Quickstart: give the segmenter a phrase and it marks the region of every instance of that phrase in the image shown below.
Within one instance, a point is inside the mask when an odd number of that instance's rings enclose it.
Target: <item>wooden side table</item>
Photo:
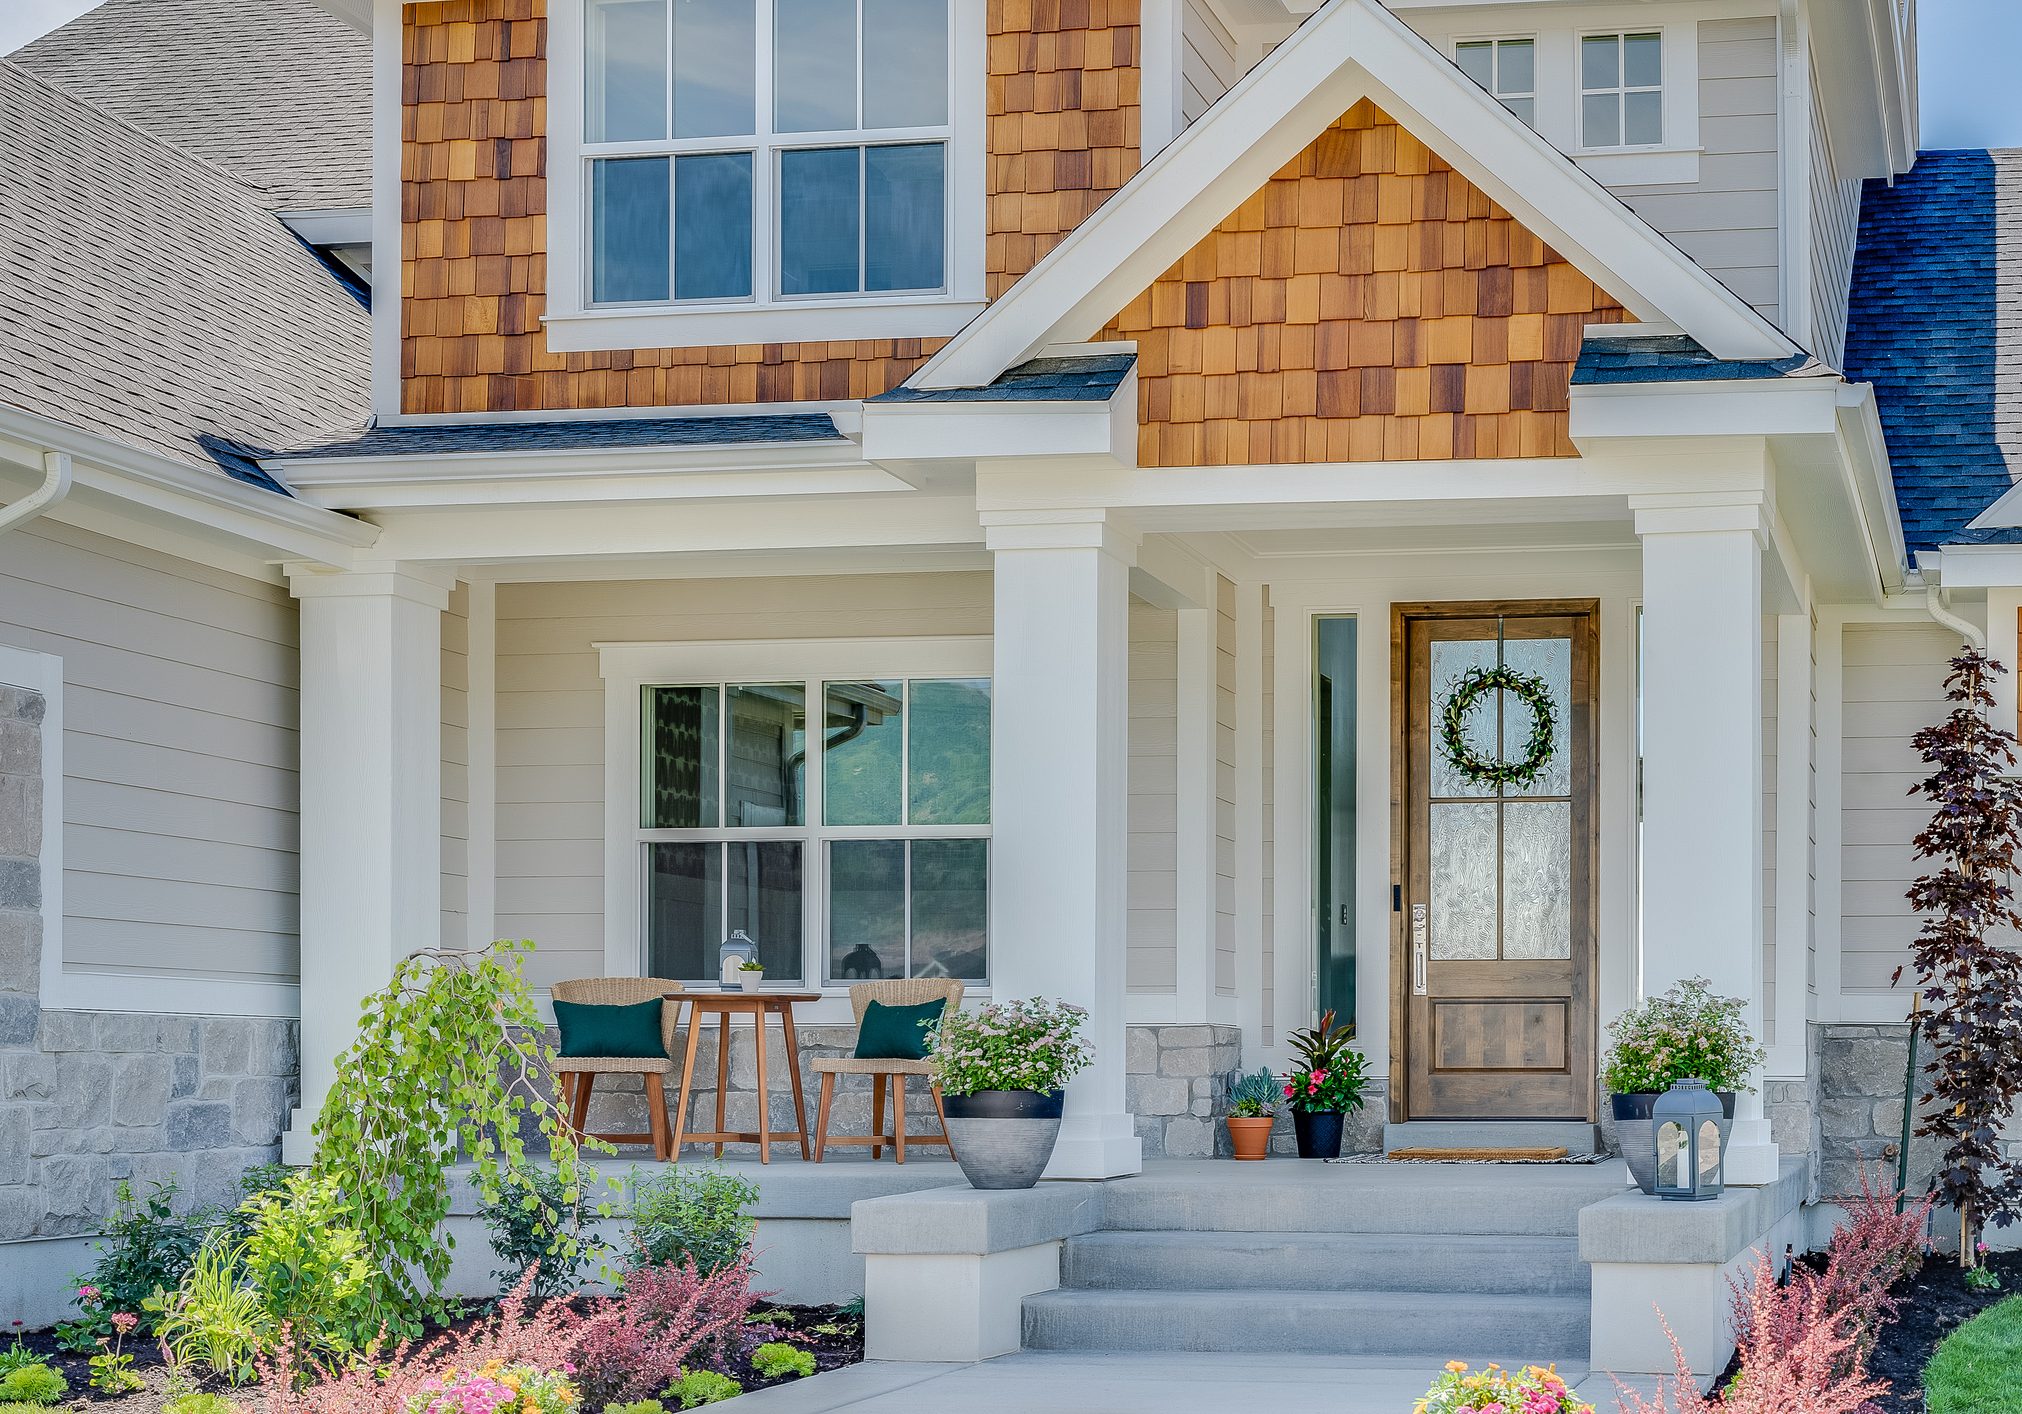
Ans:
[[[803,1160],[810,1159],[809,1143],[793,1005],[818,1001],[822,994],[810,991],[684,992],[666,994],[665,1001],[688,1004],[688,1031],[673,1129],[671,1155],[677,1162],[684,1143],[713,1143],[719,1159],[727,1142],[757,1142],[762,1163],[769,1163],[771,1141],[798,1139]],[[749,1014],[754,1020],[756,1047],[756,1075],[760,1131],[731,1133],[725,1130],[732,1018]],[[719,1041],[715,1131],[689,1133],[685,1132],[700,1032],[710,1014],[718,1018]],[[770,1131],[766,1016],[779,1018],[794,1101],[796,1131]]]

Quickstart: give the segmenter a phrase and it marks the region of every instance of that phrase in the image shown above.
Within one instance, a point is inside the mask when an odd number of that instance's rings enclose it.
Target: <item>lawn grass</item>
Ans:
[[[2022,1295],[2004,1300],[1961,1326],[1941,1343],[1925,1371],[1924,1381],[1929,1414],[2022,1414]]]

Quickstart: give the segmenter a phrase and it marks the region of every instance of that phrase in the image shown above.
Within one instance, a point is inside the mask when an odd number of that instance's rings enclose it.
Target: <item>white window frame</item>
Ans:
[[[757,104],[763,131],[751,139],[710,138],[595,145],[598,156],[657,155],[753,148],[753,295],[745,299],[594,306],[589,300],[589,161],[584,136],[585,0],[552,0],[549,24],[548,296],[544,322],[549,347],[562,352],[796,341],[942,337],[954,334],[984,307],[986,20],[986,0],[950,0],[949,121],[945,128],[839,133],[772,133],[772,0],[753,0],[759,7]],[[945,140],[947,213],[943,289],[928,293],[777,296],[778,234],[776,203],[778,153],[784,149],[898,144]]]
[[[1507,108],[1509,98],[1528,99],[1532,105],[1532,115],[1527,124],[1535,129],[1540,119],[1542,46],[1536,33],[1493,32],[1489,33],[1456,35],[1452,41],[1449,54],[1456,67],[1460,67],[1459,51],[1463,45],[1487,43],[1491,46],[1491,85],[1486,91]],[[1503,93],[1499,91],[1501,46],[1514,42],[1528,42],[1531,46],[1533,74],[1531,89],[1523,93]]]
[[[1587,27],[1576,32],[1574,46],[1574,120],[1579,152],[1600,154],[1661,152],[1667,149],[1671,127],[1670,98],[1672,79],[1668,56],[1676,40],[1663,24]],[[1657,93],[1659,101],[1660,135],[1656,143],[1636,143],[1588,144],[1584,126],[1584,100],[1591,95],[1616,95],[1621,134],[1626,140],[1627,96],[1632,93]],[[1614,38],[1618,45],[1618,82],[1612,87],[1587,89],[1584,79],[1583,58],[1584,43],[1590,38]],[[1656,34],[1660,47],[1659,83],[1655,86],[1628,84],[1626,70],[1626,41],[1631,35]]]
[[[992,678],[994,670],[992,640],[988,636],[782,640],[693,643],[596,643],[606,693],[604,973],[613,976],[641,976],[647,951],[644,933],[645,845],[656,840],[799,840],[802,846],[802,989],[823,994],[804,1018],[818,1023],[851,1021],[847,984],[824,981],[828,925],[828,846],[837,839],[991,838],[992,826],[827,825],[822,816],[822,757],[814,751],[807,766],[803,826],[650,830],[641,825],[643,689],[654,685],[805,683],[817,694],[824,682]],[[988,997],[988,983],[971,983],[966,995]]]

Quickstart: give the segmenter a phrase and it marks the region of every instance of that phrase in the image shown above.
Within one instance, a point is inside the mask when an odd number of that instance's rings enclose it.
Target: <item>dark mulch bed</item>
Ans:
[[[1991,1253],[1986,1263],[2001,1278],[2002,1290],[1980,1291],[1969,1288],[1955,1259],[1933,1253],[1914,1278],[1892,1293],[1900,1304],[1896,1319],[1884,1328],[1869,1362],[1870,1372],[1889,1383],[1892,1393],[1877,1401],[1885,1414],[1922,1414],[1926,1407],[1923,1391],[1923,1370],[1941,1341],[1960,1325],[2001,1300],[2022,1291],[2022,1252]]]
[[[861,1314],[845,1314],[842,1308],[828,1305],[806,1306],[776,1304],[761,1308],[758,1314],[769,1317],[774,1324],[791,1330],[795,1337],[792,1343],[802,1346],[815,1354],[816,1374],[861,1362],[865,1356]],[[792,1382],[795,1376],[769,1381],[759,1379],[754,1372],[747,1368],[729,1372],[743,1384],[746,1392],[776,1384]],[[785,1313],[791,1320],[781,1319],[779,1313]]]

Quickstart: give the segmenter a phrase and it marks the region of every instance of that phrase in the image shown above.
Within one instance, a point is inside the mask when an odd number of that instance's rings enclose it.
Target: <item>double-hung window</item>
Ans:
[[[1582,146],[1588,149],[1659,146],[1664,142],[1662,33],[1648,32],[1584,34],[1579,37],[1579,67],[1581,94],[1580,129]]]
[[[719,942],[740,929],[755,939],[768,979],[838,986],[859,980],[939,975],[980,983],[988,978],[991,690],[987,678],[922,676],[654,683],[640,689],[640,828],[642,963],[647,975],[713,981]]]
[[[1464,39],[1455,45],[1456,62],[1463,72],[1529,126],[1536,127],[1536,40],[1531,37]]]
[[[931,295],[949,291],[954,85],[949,0],[583,0],[581,187],[585,228],[584,307],[753,305]]]

